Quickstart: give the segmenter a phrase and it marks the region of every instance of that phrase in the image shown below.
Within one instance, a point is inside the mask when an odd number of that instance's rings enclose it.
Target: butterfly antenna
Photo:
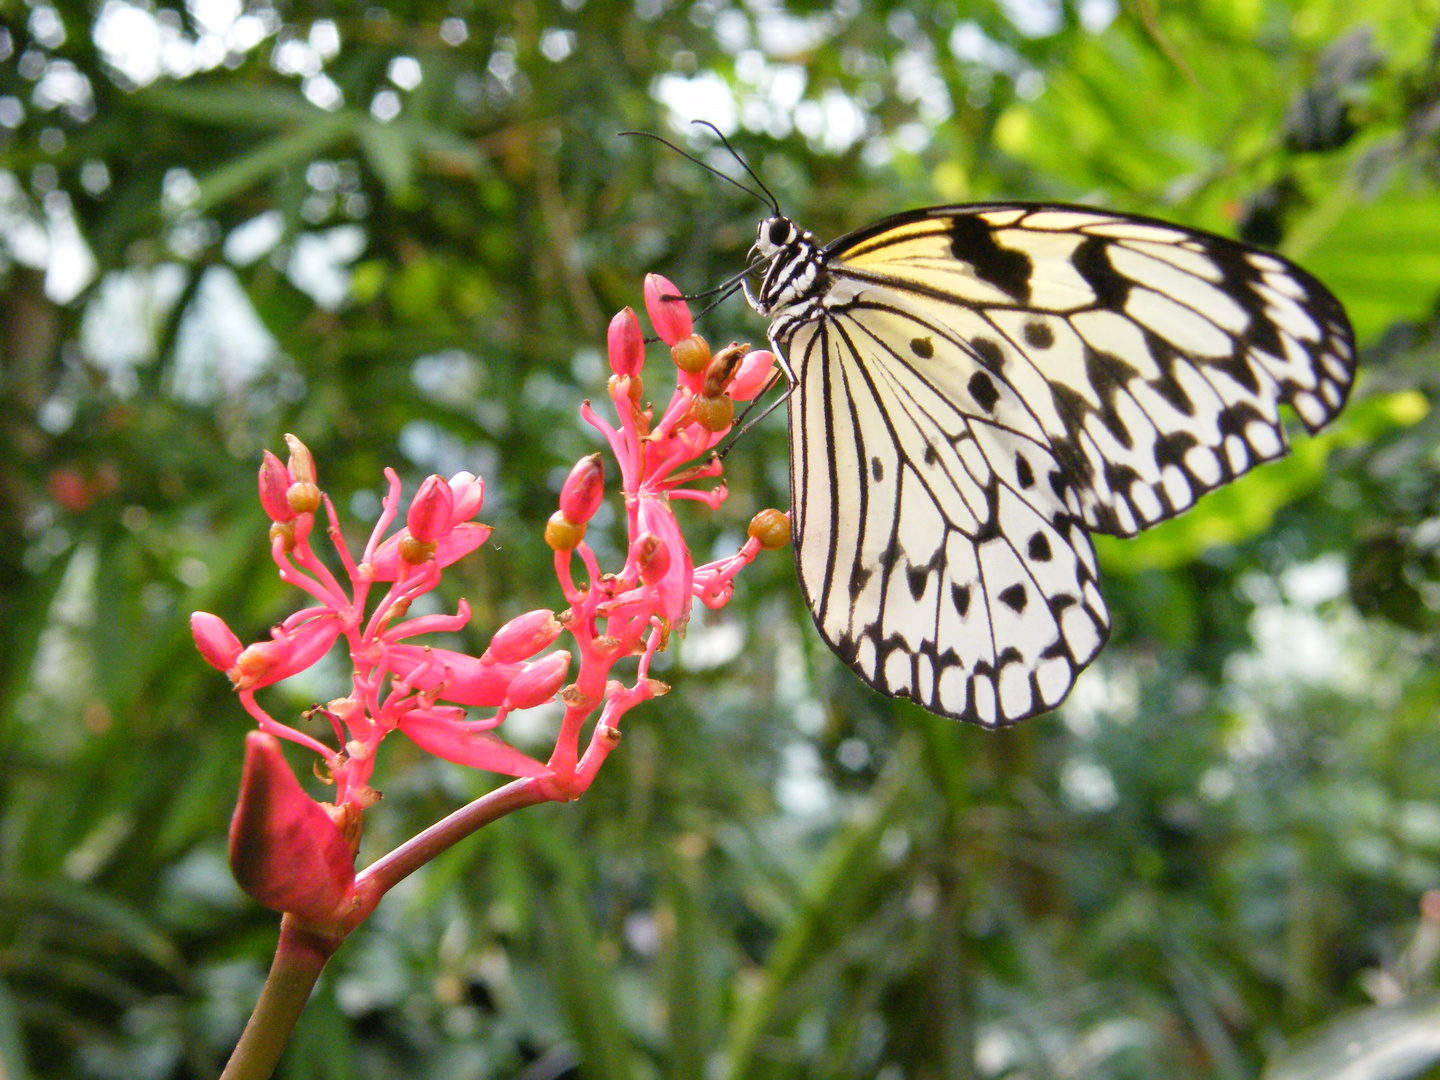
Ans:
[[[763,193],[777,216],[783,216],[778,200],[744,158],[735,149],[728,139],[713,123],[702,120],[697,120],[692,123],[706,127],[714,134],[757,185]]]
[[[738,431],[733,431],[726,443],[716,453],[718,458],[723,460],[730,450],[747,432],[767,418],[777,408],[786,401],[794,391],[796,384],[791,384],[783,394],[768,404],[760,414],[752,419],[747,419],[758,403],[761,396],[772,388],[784,376],[777,370],[761,392],[749,404],[737,420],[740,426]]]
[[[721,301],[733,293],[743,279],[750,274],[766,265],[767,259],[760,258],[751,263],[743,270],[724,282],[710,289],[677,297],[665,296],[661,298],[667,300],[676,299],[691,300],[704,298],[718,293],[722,294]]]
[[[734,186],[752,198],[758,199],[773,198],[768,192],[763,196],[747,187],[731,177],[662,137],[650,132],[627,130],[616,133],[622,136],[637,136],[651,139],[658,142],[726,182]],[[745,170],[750,171],[747,165]]]

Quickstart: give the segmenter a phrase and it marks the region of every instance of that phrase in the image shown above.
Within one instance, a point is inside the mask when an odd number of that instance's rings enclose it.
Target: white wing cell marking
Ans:
[[[1193,309],[1180,303],[1166,295],[1147,288],[1134,288],[1126,305],[1126,314],[1153,332],[1187,353],[1205,358],[1215,358],[1230,355],[1234,350],[1233,338]]]

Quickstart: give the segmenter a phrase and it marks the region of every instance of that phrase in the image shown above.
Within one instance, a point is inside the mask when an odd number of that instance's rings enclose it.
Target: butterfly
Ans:
[[[910,699],[932,712],[994,728],[1055,708],[1105,643],[1110,629],[1090,533],[1127,537],[1183,511],[1203,494],[1286,452],[1280,405],[1289,405],[1312,434],[1333,419],[1348,397],[1356,362],[1353,332],[1340,302],[1310,274],[1283,258],[1228,239],[1146,218],[1078,206],[1005,202],[925,208],[887,218],[823,245],[782,214],[771,196],[774,213],[759,223],[751,270],[764,270],[757,289],[744,281],[745,298],[770,324],[770,338],[787,381],[794,546],[799,579],[819,634],[862,680],[883,694]]]

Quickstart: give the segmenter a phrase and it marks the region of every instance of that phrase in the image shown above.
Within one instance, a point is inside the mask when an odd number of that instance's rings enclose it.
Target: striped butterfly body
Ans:
[[[1089,532],[1126,536],[1186,510],[1201,495],[1286,450],[1279,405],[1289,404],[1312,433],[1333,418],[1346,400],[1356,365],[1353,335],[1341,304],[1312,276],[1279,257],[1225,239],[1148,219],[1073,206],[1003,203],[930,208],[894,216],[823,246],[779,213],[760,223],[755,252],[765,262],[764,280],[746,298],[771,324],[770,335],[789,383],[792,513],[798,575],[820,634],[863,680],[882,693],[909,698],[935,713],[990,726],[1009,724],[1059,705],[1110,631]]]

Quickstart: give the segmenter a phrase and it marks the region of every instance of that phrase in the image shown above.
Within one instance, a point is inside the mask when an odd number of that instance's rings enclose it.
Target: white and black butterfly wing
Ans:
[[[1340,303],[1314,278],[1287,261],[1228,240],[1145,219],[1071,207],[1001,205],[935,209],[892,219],[888,227],[868,229],[826,252],[835,278],[885,288],[926,309],[950,308],[952,328],[964,335],[979,362],[1016,388],[1045,429],[1079,494],[1081,518],[1091,530],[1127,536],[1186,509],[1203,493],[1286,451],[1278,404],[1289,403],[1312,432],[1332,419],[1347,398],[1355,367],[1353,335]]]
[[[918,315],[857,303],[830,318],[801,324],[787,345],[801,382],[790,399],[795,549],[801,584],[821,634],[865,681],[884,693],[909,697],[933,712],[995,726],[1056,706],[1103,643],[1109,628],[1089,538],[1050,484],[1062,470],[1015,389],[986,375],[959,342]],[[925,350],[924,363],[891,344],[892,338]]]
[[[757,305],[775,318],[775,339],[796,382],[790,403],[796,555],[801,582],[821,633],[860,676],[883,693],[910,697],[932,711],[989,725],[1007,724],[1056,706],[1103,643],[1109,626],[1086,528],[1126,536],[1188,508],[1200,494],[1285,451],[1278,404],[1289,403],[1312,431],[1330,420],[1344,402],[1354,371],[1353,339],[1341,306],[1316,280],[1282,259],[1230,241],[1150,221],[1072,207],[1002,205],[930,209],[887,220],[817,251],[813,275],[797,253],[790,279],[810,283],[782,296],[778,270]]]

